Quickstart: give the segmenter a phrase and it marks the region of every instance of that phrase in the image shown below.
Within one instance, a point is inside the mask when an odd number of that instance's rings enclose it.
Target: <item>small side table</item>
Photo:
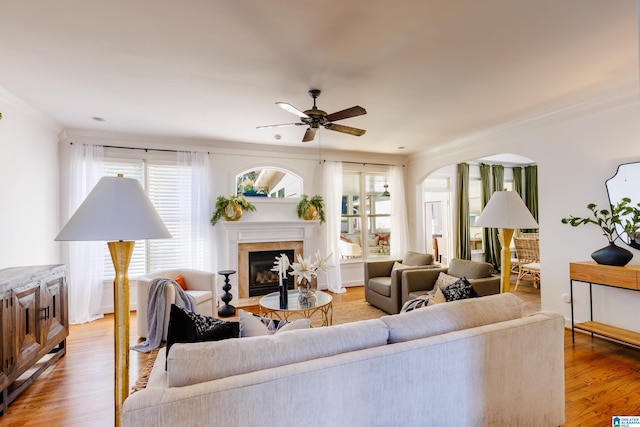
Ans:
[[[234,270],[222,270],[217,273],[225,277],[225,283],[222,289],[225,291],[221,298],[224,303],[224,305],[219,308],[218,313],[219,317],[228,317],[236,315],[236,308],[228,303],[234,298],[230,292],[231,286],[229,282],[229,276],[237,272]]]

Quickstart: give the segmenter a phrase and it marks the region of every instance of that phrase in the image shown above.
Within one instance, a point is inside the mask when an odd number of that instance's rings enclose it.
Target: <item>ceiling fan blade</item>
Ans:
[[[335,124],[332,123],[324,126],[326,127],[324,128],[328,129],[348,134],[356,136],[361,136],[367,131],[365,130],[352,127]]]
[[[256,129],[276,128],[281,127],[296,126],[300,126],[305,124],[303,123],[288,123],[286,124],[279,124],[271,125],[257,126]]]
[[[315,137],[315,136],[317,129],[318,128],[308,128],[304,135],[302,142],[308,142],[312,141]]]
[[[310,117],[303,112],[290,104],[282,102],[276,102],[276,104],[285,110],[301,118],[308,118]]]
[[[363,107],[355,106],[350,108],[333,113],[326,116],[325,118],[330,122],[336,121],[352,117],[363,115],[367,113]]]

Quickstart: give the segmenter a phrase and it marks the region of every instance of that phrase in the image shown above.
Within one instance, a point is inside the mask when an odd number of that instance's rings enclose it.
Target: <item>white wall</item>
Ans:
[[[413,157],[407,168],[407,188],[415,188],[415,192],[407,191],[412,226],[419,226],[423,214],[420,210],[420,184],[425,177],[440,167],[500,153],[515,153],[532,159],[538,163],[540,243],[541,247],[542,309],[558,311],[570,319],[570,305],[561,301],[561,295],[569,292],[569,262],[588,261],[592,252],[606,245],[607,241],[596,226],[589,225],[575,228],[560,223],[560,219],[571,214],[582,216],[588,215],[586,205],[592,202],[604,207],[608,204],[605,181],[615,174],[618,164],[640,160],[640,116],[638,82],[634,83],[576,105],[489,130],[451,143],[447,146]],[[594,287],[594,315],[596,320],[639,332],[640,327],[630,314],[637,311],[640,306],[640,292],[626,291],[612,288]],[[574,287],[577,321],[588,320],[589,312],[588,284],[575,283]],[[640,251],[632,250],[634,257],[630,264],[640,264]]]
[[[2,164],[0,171],[0,234],[2,241],[0,248],[0,268],[28,265],[53,264],[60,262],[59,244],[53,241],[59,230],[59,170],[57,144],[57,138],[60,128],[51,120],[0,88],[0,111],[4,117],[0,122],[0,157]]]
[[[237,174],[255,167],[274,167],[288,170],[303,178],[303,193],[310,195],[322,194],[323,168],[319,161],[317,147],[287,146],[263,146],[224,141],[206,140],[181,140],[132,135],[111,134],[69,129],[61,133],[61,163],[65,165],[68,161],[69,142],[88,143],[126,147],[166,149],[171,150],[192,150],[209,152],[211,173],[211,190],[210,205],[213,210],[217,196],[235,193],[235,178]],[[287,200],[264,198],[252,198],[251,202],[258,208],[256,212],[244,212],[241,221],[298,220],[295,208],[298,199]],[[339,152],[323,151],[322,160],[337,160],[361,162],[402,164],[406,159],[402,156],[378,155],[370,153]],[[227,240],[222,225],[218,225],[213,228],[210,250],[213,258],[206,268],[212,271],[228,269],[227,254],[221,252],[219,242]],[[344,285],[362,285],[364,272],[362,262],[351,262],[341,265]],[[107,312],[112,311],[113,292],[111,283],[106,283],[103,294],[103,309]],[[64,208],[67,202],[68,174],[62,174],[62,190],[61,199]],[[322,246],[323,233],[319,230],[313,241],[311,255]],[[135,288],[131,288],[131,306],[133,310],[137,305]],[[223,278],[221,275],[218,279],[218,299],[222,294]],[[318,286],[326,290],[327,284],[322,282],[322,274]],[[238,293],[232,290],[235,302]]]

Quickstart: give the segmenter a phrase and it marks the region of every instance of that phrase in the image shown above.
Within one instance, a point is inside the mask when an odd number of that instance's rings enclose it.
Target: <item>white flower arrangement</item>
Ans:
[[[326,272],[330,266],[326,263],[332,254],[322,257],[319,250],[315,253],[316,260],[313,264],[310,257],[304,258],[300,255],[297,256],[298,262],[292,263],[291,266],[293,270],[290,274],[296,276],[299,285],[302,281],[304,277],[307,281],[311,281],[312,277],[317,275],[317,269]]]
[[[304,277],[307,281],[311,281],[313,276],[317,276],[317,271],[320,270],[327,273],[328,268],[332,266],[327,263],[332,254],[322,257],[319,250],[315,253],[316,261],[312,263],[310,258],[312,257],[304,258],[300,255],[296,256],[298,261],[291,264],[286,254],[282,253],[280,257],[276,256],[276,261],[273,268],[270,270],[278,272],[281,279],[291,266],[292,270],[289,274],[297,277],[297,282],[299,285]]]

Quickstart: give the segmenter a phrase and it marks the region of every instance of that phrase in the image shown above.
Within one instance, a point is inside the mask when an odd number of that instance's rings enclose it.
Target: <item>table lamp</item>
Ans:
[[[120,173],[117,177],[103,177],[69,220],[55,240],[60,241],[107,241],[115,271],[114,288],[115,383],[115,426],[119,425],[122,406],[129,392],[129,341],[130,321],[128,267],[136,240],[162,238],[171,238],[170,234],[139,182],[135,179],[125,178]]]
[[[491,198],[476,221],[474,226],[499,229],[499,240],[502,246],[501,253],[501,292],[510,292],[510,269],[511,259],[510,246],[513,235],[515,229],[526,228],[538,228],[538,224],[516,191],[495,191]]]

